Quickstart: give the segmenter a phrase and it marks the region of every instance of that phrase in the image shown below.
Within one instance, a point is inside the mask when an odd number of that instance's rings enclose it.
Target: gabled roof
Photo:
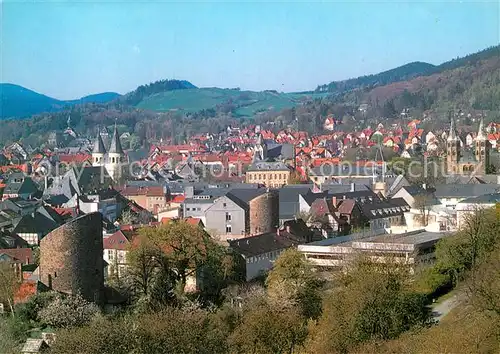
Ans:
[[[15,260],[21,261],[22,263],[27,264],[31,264],[33,260],[33,253],[31,248],[10,248],[8,249],[0,249],[0,255],[4,254],[8,255]]]
[[[21,353],[25,354],[40,353],[45,349],[49,348],[48,344],[42,339],[38,339],[28,338],[25,343],[21,351]]]
[[[125,250],[130,243],[132,239],[136,234],[136,232],[132,230],[132,231],[119,230],[110,236],[103,239],[103,249],[108,249]]]
[[[306,242],[306,239],[292,234],[285,231],[280,231],[278,236],[278,232],[268,233],[231,241],[229,243],[230,247],[246,258],[263,254],[274,251],[286,249]]]

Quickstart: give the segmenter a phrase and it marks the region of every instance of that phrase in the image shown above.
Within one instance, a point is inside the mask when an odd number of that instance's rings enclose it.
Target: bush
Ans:
[[[38,316],[40,321],[44,324],[59,328],[68,328],[78,326],[82,326],[90,322],[96,315],[100,313],[98,306],[83,299],[80,295],[63,297],[59,295],[43,309],[39,311]]]

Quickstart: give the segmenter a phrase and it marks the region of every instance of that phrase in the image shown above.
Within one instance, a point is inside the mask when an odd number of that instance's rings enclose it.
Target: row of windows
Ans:
[[[249,174],[249,180],[263,180],[267,179],[272,180],[272,179],[279,180],[283,180],[287,179],[287,175],[285,173],[281,173],[279,174],[273,173],[275,174]]]
[[[278,251],[273,251],[266,253],[262,255],[258,255],[253,257],[249,257],[248,259],[248,263],[256,263],[262,260],[270,259],[271,260],[275,260],[280,255],[281,251],[282,250],[276,250]]]
[[[200,207],[196,207],[195,209],[195,207],[191,208],[186,207],[186,211],[201,211],[201,208]]]

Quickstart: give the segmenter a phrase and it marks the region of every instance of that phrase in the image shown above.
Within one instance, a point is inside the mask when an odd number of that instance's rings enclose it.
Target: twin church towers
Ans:
[[[99,130],[94,143],[92,153],[92,166],[103,166],[109,175],[113,180],[117,180],[119,177],[121,172],[122,164],[126,162],[126,157],[121,145],[117,128],[115,123],[112,139],[108,150],[107,152]]]
[[[461,140],[456,131],[455,122],[453,118],[451,120],[450,130],[447,138],[446,151],[447,173],[450,174],[464,174],[487,175],[490,165],[490,155],[491,145],[485,132],[483,119],[481,118],[477,135],[474,141],[474,151],[463,148]]]

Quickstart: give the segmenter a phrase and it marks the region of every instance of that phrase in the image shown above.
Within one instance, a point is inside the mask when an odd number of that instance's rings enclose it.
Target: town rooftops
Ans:
[[[33,181],[30,177],[26,176],[22,173],[12,173],[9,178],[7,182],[6,186],[4,190],[4,194],[33,194],[38,191],[38,187]]]
[[[375,175],[382,175],[382,167],[374,166],[365,166],[357,165],[353,166],[349,165],[337,165],[326,164],[319,166],[311,168],[311,176],[336,176],[341,177],[358,176],[362,176],[367,177]],[[388,171],[385,173],[389,175]]]

